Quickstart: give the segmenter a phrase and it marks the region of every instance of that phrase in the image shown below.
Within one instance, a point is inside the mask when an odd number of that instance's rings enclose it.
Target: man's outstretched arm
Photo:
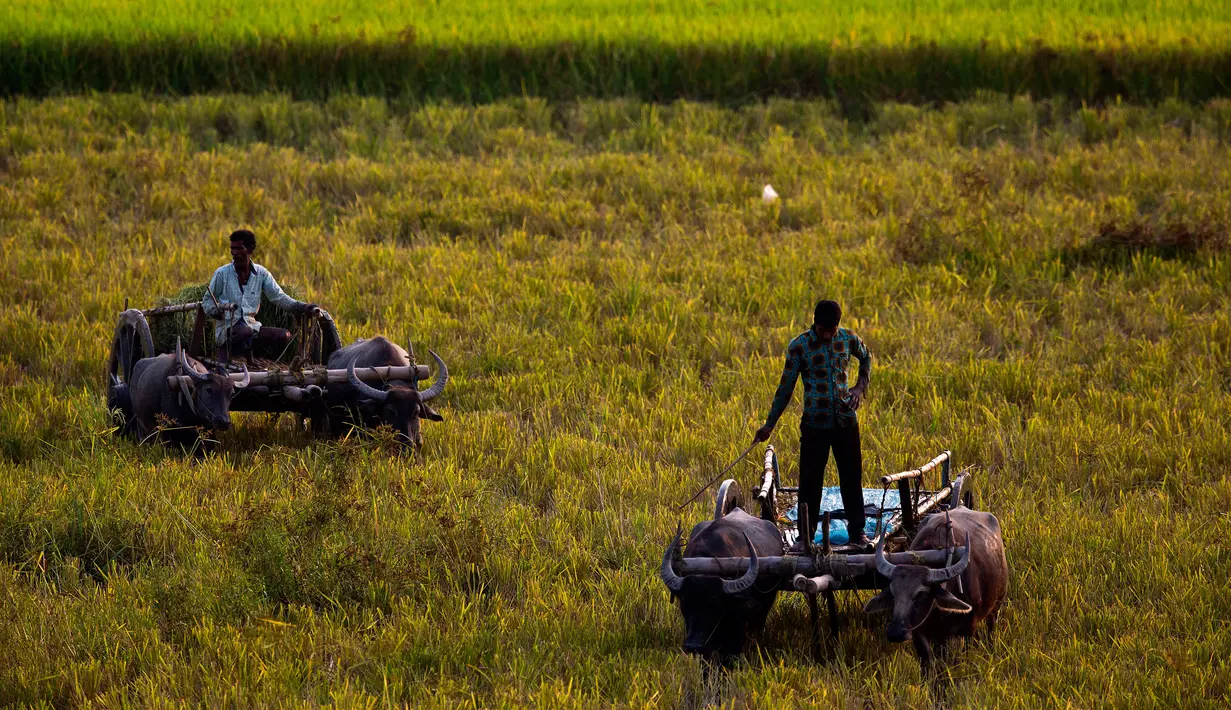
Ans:
[[[778,388],[776,392],[765,424],[759,429],[754,438],[754,444],[768,439],[785,409],[789,405],[800,369],[800,356],[793,348],[789,348]]]
[[[264,276],[262,287],[264,294],[272,304],[293,313],[302,312],[317,307],[317,305],[298,301],[284,292],[271,273],[266,270]]]

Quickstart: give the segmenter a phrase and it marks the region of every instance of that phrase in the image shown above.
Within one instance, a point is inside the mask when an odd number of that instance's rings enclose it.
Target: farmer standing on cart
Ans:
[[[816,305],[812,327],[792,340],[787,349],[785,366],[765,424],[755,433],[754,444],[767,440],[791,399],[797,377],[803,377],[804,401],[800,427],[799,498],[807,507],[807,531],[800,527],[801,538],[812,541],[819,520],[824,472],[831,448],[836,463],[851,545],[863,546],[871,544],[864,531],[865,520],[862,485],[862,459],[857,412],[865,395],[870,376],[871,357],[864,343],[855,333],[840,327],[841,307],[833,300],[822,300]],[[848,366],[852,356],[859,361],[857,383],[848,390]]]
[[[268,270],[250,260],[256,249],[256,238],[253,232],[243,229],[232,232],[229,238],[232,262],[215,270],[201,304],[206,314],[218,320],[215,337],[221,359],[225,362],[232,356],[250,356],[254,350],[277,357],[292,339],[292,334],[284,329],[262,325],[255,317],[259,310],[262,294],[272,303],[293,313],[303,313],[319,309],[316,304],[300,302],[285,293]]]

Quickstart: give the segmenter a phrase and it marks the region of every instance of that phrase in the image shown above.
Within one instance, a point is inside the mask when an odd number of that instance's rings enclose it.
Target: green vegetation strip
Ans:
[[[256,6],[232,0],[129,2],[16,0],[0,27],[0,95],[29,95],[89,91],[147,91],[173,93],[284,91],[306,100],[354,92],[413,100],[487,101],[514,95],[553,99],[632,96],[655,100],[685,98],[741,102],[775,96],[842,98],[850,103],[882,99],[926,101],[966,98],[981,90],[1046,97],[1060,94],[1087,101],[1123,100],[1151,102],[1169,98],[1202,101],[1231,92],[1231,5],[1215,0],[1162,3],[1144,0],[1081,0],[1073,2],[972,0],[852,0],[848,3],[794,0],[765,4],[734,0],[657,0],[505,3],[486,0],[447,2],[272,2]]]
[[[845,122],[836,103],[779,102],[733,110],[693,103],[507,101],[479,107],[428,106],[408,113],[376,98],[201,97],[167,102],[112,95],[0,102],[0,559],[0,705],[148,706],[173,698],[192,705],[638,706],[874,707],[1221,706],[1231,685],[1231,517],[1231,257],[1231,103],[1069,110],[1067,104],[990,99],[931,109],[881,103],[865,123]],[[1013,578],[997,636],[952,649],[953,689],[934,699],[908,648],[885,643],[882,621],[863,618],[858,594],[841,593],[841,654],[821,666],[807,658],[807,607],[797,595],[781,600],[758,653],[723,679],[681,653],[682,624],[655,572],[678,518],[672,508],[746,445],[768,406],[788,338],[803,329],[819,296],[837,296],[876,359],[863,421],[867,484],[949,448],[973,471],[976,502],[1002,519]],[[112,439],[100,389],[109,339],[125,297],[139,307],[205,278],[228,257],[226,234],[243,224],[259,234],[258,261],[332,311],[346,340],[381,333],[443,354],[453,375],[419,459],[396,458],[388,437],[312,443],[291,416],[238,415],[218,454],[198,461]],[[796,475],[796,402],[775,436],[788,481]],[[686,527],[710,514],[700,502],[680,516]],[[786,204],[763,205],[763,184],[772,182]],[[747,491],[758,471],[735,469]]]

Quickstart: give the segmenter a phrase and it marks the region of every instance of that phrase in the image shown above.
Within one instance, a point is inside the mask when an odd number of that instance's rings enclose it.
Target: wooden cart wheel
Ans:
[[[148,323],[141,311],[136,309],[130,309],[121,313],[113,338],[112,346],[108,362],[106,385],[110,393],[113,385],[113,377],[123,383],[128,383],[131,379],[133,368],[138,360],[155,355],[152,337]]]
[[[130,416],[131,403],[127,389],[136,362],[142,358],[152,356],[154,352],[152,337],[147,321],[141,311],[133,309],[122,312],[113,337],[111,350],[108,361],[105,383],[106,401],[108,409],[113,411],[112,422],[122,432],[127,423],[126,418]]]
[[[741,501],[741,495],[739,484],[733,479],[726,479],[721,483],[716,496],[713,520],[719,520],[736,507],[740,507]]]

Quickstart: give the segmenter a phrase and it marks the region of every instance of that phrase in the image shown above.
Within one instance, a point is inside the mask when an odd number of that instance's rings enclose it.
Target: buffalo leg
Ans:
[[[330,409],[328,417],[330,436],[335,439],[341,438],[346,433],[346,422],[354,420],[348,407]]]
[[[314,402],[308,407],[307,414],[313,436],[319,438],[326,438],[330,436],[332,429],[328,407],[323,403],[319,401]]]
[[[941,666],[946,663],[950,655],[950,639],[944,639],[933,644],[935,658]],[[966,637],[967,643],[970,637]]]
[[[931,645],[927,639],[921,635],[915,634],[912,638],[913,645],[918,657],[921,668],[921,672],[924,677],[929,677],[932,671],[934,657]]]
[[[947,638],[937,641],[934,645],[936,662],[930,672],[930,679],[934,692],[939,695],[943,694],[952,683],[952,678],[947,671],[951,650],[950,644],[952,639]],[[964,640],[969,643],[969,636]]]
[[[759,651],[762,641],[762,635],[767,620],[769,608],[765,608],[764,612],[751,612],[746,622],[742,649],[747,646],[751,645]]]

